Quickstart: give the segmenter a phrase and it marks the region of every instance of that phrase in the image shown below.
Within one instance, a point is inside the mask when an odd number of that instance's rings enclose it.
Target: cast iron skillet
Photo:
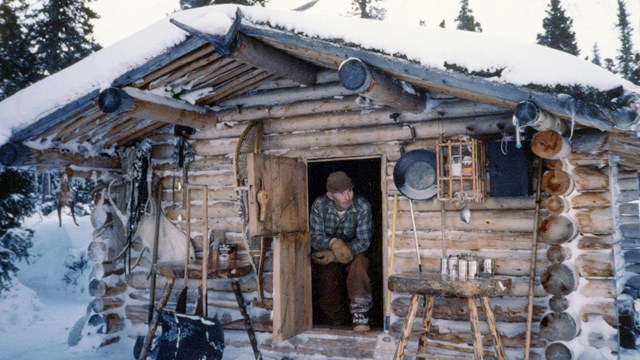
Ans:
[[[432,198],[436,193],[436,153],[429,151],[420,149],[404,153],[394,166],[393,177],[395,185],[402,195],[414,200],[422,200]]]

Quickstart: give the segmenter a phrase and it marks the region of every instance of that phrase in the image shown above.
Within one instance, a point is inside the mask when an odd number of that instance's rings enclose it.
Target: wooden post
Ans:
[[[475,297],[467,297],[467,303],[469,311],[471,331],[472,335],[475,358],[481,360],[484,358],[482,340],[479,321],[478,312],[476,305]]]
[[[497,330],[496,322],[495,317],[490,305],[489,298],[484,296],[480,297],[486,315],[487,323],[494,340],[494,345],[496,349],[496,353],[498,360],[504,360],[506,357],[500,335]]]
[[[394,357],[394,360],[400,360],[404,357],[404,353],[408,342],[419,305],[420,294],[414,293],[411,296],[409,311],[406,318],[405,317],[404,323]]]
[[[424,311],[422,327],[423,327],[422,332],[420,336],[418,350],[419,353],[426,353],[427,348],[428,344],[428,338],[430,330],[432,318],[433,310],[435,302],[435,296],[426,296],[426,301]]]

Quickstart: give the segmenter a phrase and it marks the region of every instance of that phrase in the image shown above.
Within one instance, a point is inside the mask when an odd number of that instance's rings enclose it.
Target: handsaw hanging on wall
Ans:
[[[263,302],[260,275],[253,257],[248,236],[249,232],[248,196],[248,173],[247,158],[249,153],[260,153],[264,129],[264,125],[262,121],[252,121],[244,130],[241,134],[235,149],[233,161],[236,184],[241,201],[241,211],[243,218],[243,234],[242,238],[253,272],[256,276],[256,281],[260,288],[258,289],[259,301]],[[262,259],[262,251],[260,255]]]
[[[234,173],[236,180],[236,185],[239,187],[244,186],[248,176],[247,161],[247,154],[252,153],[260,153],[261,149],[264,126],[263,121],[253,121],[247,126],[241,134],[235,149],[233,161],[234,169]]]

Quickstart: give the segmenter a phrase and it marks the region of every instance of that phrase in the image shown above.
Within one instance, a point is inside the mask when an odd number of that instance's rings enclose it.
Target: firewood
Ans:
[[[534,154],[543,159],[561,159],[567,157],[571,151],[571,147],[567,139],[565,138],[557,132],[552,130],[538,132],[531,138],[531,149]]]
[[[540,277],[540,281],[545,290],[549,293],[555,295],[560,295],[565,296],[576,290],[578,283],[578,272],[567,264],[555,264],[548,267]]]
[[[562,215],[550,215],[543,220],[538,228],[539,241],[553,245],[561,244],[571,240],[577,235],[578,228],[572,218]]]
[[[579,333],[579,324],[569,313],[565,312],[559,313],[551,312],[542,319],[540,323],[540,335],[550,341],[570,341]]]
[[[572,178],[568,173],[562,170],[548,170],[544,172],[542,179],[542,185],[544,190],[548,193],[552,195],[568,195],[573,191],[574,185]]]

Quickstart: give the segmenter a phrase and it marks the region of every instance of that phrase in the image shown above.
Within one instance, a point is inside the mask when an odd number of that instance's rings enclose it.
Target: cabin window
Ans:
[[[381,158],[376,158],[363,159],[320,161],[308,161],[308,170],[309,211],[314,199],[319,196],[326,193],[326,180],[329,174],[335,171],[344,171],[352,178],[355,193],[366,198],[371,202],[372,210],[374,231],[371,245],[367,253],[369,260],[369,268],[372,286],[373,304],[369,314],[370,325],[372,329],[383,328],[384,322],[384,309],[383,302],[384,298],[383,277],[383,254],[382,217],[383,209],[381,185]],[[351,317],[348,306],[349,302],[346,293],[346,287],[343,285],[344,293],[337,293],[341,297],[336,301],[342,305],[339,319],[327,319],[319,315],[319,308],[317,292],[317,274],[312,274],[313,327],[351,327]]]

